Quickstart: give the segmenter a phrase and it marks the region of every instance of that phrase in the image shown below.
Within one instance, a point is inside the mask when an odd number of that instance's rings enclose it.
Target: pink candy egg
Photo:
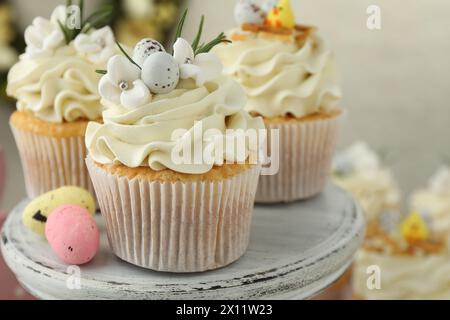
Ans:
[[[99,231],[95,220],[87,210],[78,206],[72,205],[65,205],[54,210],[52,214],[48,218],[45,229],[45,235],[51,247],[58,257],[67,264],[74,265],[81,265],[87,263],[93,259],[97,252],[99,247]]]

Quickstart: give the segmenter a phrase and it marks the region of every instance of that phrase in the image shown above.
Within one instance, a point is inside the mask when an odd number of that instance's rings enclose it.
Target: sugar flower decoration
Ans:
[[[204,17],[202,17],[196,37],[191,45],[181,37],[182,31],[187,14],[187,9],[181,19],[176,31],[176,41],[173,47],[174,51],[173,55],[167,52],[161,44],[154,39],[146,38],[138,42],[131,58],[117,41],[118,46],[124,56],[113,56],[108,63],[108,70],[96,70],[103,75],[99,85],[100,95],[105,99],[128,108],[137,108],[151,101],[151,94],[167,94],[176,89],[180,79],[193,79],[198,87],[202,86],[207,82],[219,78],[222,72],[222,65],[219,59],[215,54],[209,53],[213,47],[223,42],[229,42],[224,33],[207,43],[200,45],[204,21]]]
[[[77,51],[86,55],[87,59],[91,62],[95,64],[99,64],[104,63],[116,53],[116,47],[115,38],[113,32],[110,27],[106,26],[101,29],[93,31],[89,34],[82,34],[78,35],[74,41],[74,45]]]
[[[66,21],[67,15],[67,6],[63,5],[58,5],[53,11],[50,18],[50,22],[55,25],[59,26],[59,22],[63,22]]]
[[[55,50],[64,45],[64,35],[57,23],[48,20],[41,17],[36,17],[31,24],[25,31],[24,37],[27,45],[26,52],[26,56],[30,58],[38,58],[51,56],[54,54]],[[57,19],[55,18],[59,13],[59,7],[57,7],[52,15],[52,20]]]
[[[105,28],[95,31],[91,31],[95,28],[99,28],[105,24],[112,14],[112,6],[106,6],[90,15],[87,19],[83,19],[80,23],[79,29],[68,26],[68,19],[74,19],[68,11],[69,5],[73,2],[68,0],[68,6],[62,5],[56,7],[52,13],[50,19],[39,17],[35,18],[32,23],[25,31],[25,41],[27,46],[25,56],[32,59],[35,58],[50,57],[54,55],[57,49],[69,44],[73,41],[77,51],[87,55],[89,60],[94,63],[106,62],[114,53],[113,47],[114,41],[114,37],[110,28]],[[84,6],[84,1],[80,0],[78,6],[82,14]]]
[[[207,82],[215,79],[220,76],[222,69],[222,65],[218,57],[212,53],[202,53],[195,55],[193,48],[184,38],[178,38],[174,45],[174,57],[180,67],[180,75],[181,79],[188,79],[190,78],[195,80],[197,86],[202,86]]]
[[[117,54],[108,61],[107,74],[102,77],[99,84],[99,92],[102,98],[125,107],[130,109],[137,108],[151,101],[151,94],[148,88],[140,78],[141,74],[141,70],[137,66],[132,63],[125,57]]]

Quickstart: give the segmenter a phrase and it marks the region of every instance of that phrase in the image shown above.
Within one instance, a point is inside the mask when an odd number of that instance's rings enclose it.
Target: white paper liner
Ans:
[[[35,198],[49,191],[65,186],[78,186],[88,190],[93,194],[94,192],[85,163],[87,152],[84,141],[84,137],[78,136],[64,138],[43,136],[30,132],[18,129],[12,126],[12,129],[21,158],[25,181],[27,194],[30,199]]]
[[[332,118],[313,121],[293,123],[271,124],[266,126],[269,131],[268,138],[268,153],[271,154],[271,146],[270,129],[279,129],[279,170],[277,174],[273,175],[261,175],[257,191],[256,198],[256,203],[271,203],[288,202],[310,198],[322,192],[326,185],[329,179],[333,156],[337,143],[339,127],[344,114]]]
[[[108,237],[111,248],[118,257],[132,264],[157,271],[187,273],[211,270],[226,266],[240,258],[245,252],[248,246],[254,201],[261,166],[255,166],[236,176],[222,181],[190,182],[171,182],[146,181],[136,178],[131,180],[111,174],[99,167],[88,157],[87,164],[98,199],[102,214],[105,220]]]

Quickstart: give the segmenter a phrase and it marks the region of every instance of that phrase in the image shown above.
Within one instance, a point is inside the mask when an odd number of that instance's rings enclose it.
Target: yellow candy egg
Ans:
[[[95,201],[92,195],[86,190],[79,187],[67,186],[49,192],[42,195],[30,202],[24,210],[22,217],[22,221],[25,226],[32,231],[42,236],[45,234],[45,224],[50,214],[56,209],[64,205],[74,205],[85,208],[92,214],[94,215],[96,211]]]

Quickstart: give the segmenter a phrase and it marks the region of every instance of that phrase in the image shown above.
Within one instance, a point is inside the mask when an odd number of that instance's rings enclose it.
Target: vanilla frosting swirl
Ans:
[[[222,76],[215,80],[197,88],[193,80],[182,80],[176,89],[167,94],[155,95],[151,102],[132,110],[103,99],[102,103],[106,109],[103,114],[104,124],[90,123],[86,133],[86,144],[94,161],[101,164],[119,163],[132,168],[143,166],[147,166],[156,171],[162,170],[167,168],[177,172],[191,174],[202,174],[211,170],[213,166],[222,163],[179,163],[173,160],[174,149],[182,149],[186,144],[192,146],[194,140],[201,139],[203,144],[201,149],[193,148],[193,156],[213,150],[216,146],[213,137],[205,135],[195,136],[194,131],[201,123],[204,133],[209,129],[216,129],[223,139],[227,138],[227,129],[264,129],[262,118],[252,118],[243,110],[246,100],[245,93],[239,85],[229,77]],[[221,156],[223,161],[233,161],[235,157],[234,151],[228,149],[226,145]],[[183,129],[188,133],[173,137],[174,131]],[[252,150],[250,144],[246,144],[248,154],[258,150]]]
[[[284,116],[290,114],[299,117],[305,116],[323,110],[328,110],[336,107],[337,102],[341,96],[341,91],[338,82],[334,59],[331,51],[327,49],[321,38],[312,34],[300,48],[297,44],[271,39],[261,38],[254,34],[247,32],[245,41],[235,41],[231,44],[224,44],[216,47],[214,51],[221,59],[225,67],[225,74],[233,76],[244,88],[249,98],[246,109],[268,117]],[[240,30],[234,30],[230,33],[244,33]]]
[[[398,256],[383,254],[362,250],[356,255],[353,280],[355,295],[363,299],[376,300],[385,300],[398,299],[402,300],[425,299],[450,299],[450,267],[448,250],[440,254],[425,256]],[[367,268],[374,265],[379,266],[381,273],[381,290],[370,290],[367,285],[367,281],[370,275],[367,272]]]
[[[98,91],[99,76],[94,70],[104,68],[104,65],[95,65],[88,61],[86,57],[77,52],[72,45],[59,48],[53,56],[36,58],[30,58],[23,55],[20,60],[10,71],[8,77],[7,94],[17,99],[17,108],[21,111],[28,111],[42,120],[55,123],[70,122],[82,119],[95,120],[101,117],[102,108]]]
[[[429,217],[431,221],[432,229],[436,232],[440,234],[446,234],[450,236],[450,194],[441,194],[433,192],[429,190],[419,190],[412,195],[411,202],[411,206],[414,210],[419,212]]]

